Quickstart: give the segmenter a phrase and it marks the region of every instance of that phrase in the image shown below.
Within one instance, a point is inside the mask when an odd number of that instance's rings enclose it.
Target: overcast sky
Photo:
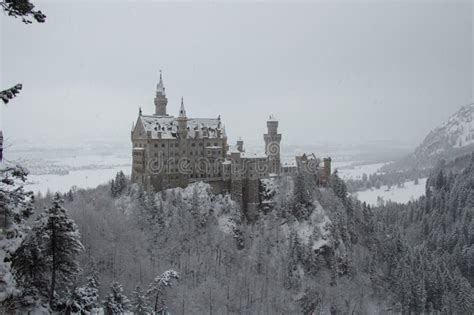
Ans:
[[[145,114],[154,112],[153,99],[161,68],[168,97],[168,113],[176,116],[182,95],[189,117],[216,117],[221,114],[231,142],[240,136],[249,141],[261,141],[268,115],[273,113],[280,121],[280,130],[286,144],[305,144],[317,142],[356,143],[382,140],[418,144],[430,129],[442,122],[461,106],[473,101],[473,23],[473,9],[470,1],[460,2],[447,1],[434,4],[426,1],[406,1],[402,3],[353,2],[327,3],[209,3],[179,4],[148,2],[92,1],[33,1],[47,16],[46,23],[26,25],[13,18],[1,15],[1,88],[7,88],[20,81],[25,85],[21,94],[2,110],[2,126],[10,140],[64,138],[79,142],[90,139],[130,140],[130,129],[141,105]]]

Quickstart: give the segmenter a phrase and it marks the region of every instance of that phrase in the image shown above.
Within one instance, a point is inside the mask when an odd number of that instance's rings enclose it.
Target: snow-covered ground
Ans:
[[[343,164],[338,167],[338,165],[333,165],[332,169],[338,169],[338,174],[341,178],[345,180],[350,179],[362,179],[362,176],[364,173],[368,175],[376,173],[379,173],[379,169],[386,164],[391,162],[386,162],[382,163],[369,164],[363,165],[351,166],[351,164]]]
[[[370,189],[365,191],[361,191],[354,194],[358,199],[367,203],[371,205],[377,205],[378,201],[378,197],[382,197],[384,202],[390,201],[402,203],[405,203],[411,200],[414,200],[425,194],[425,190],[426,178],[419,179],[418,185],[415,185],[413,181],[406,182],[403,187],[392,186],[390,191],[387,186],[383,186],[379,189]]]
[[[76,186],[80,188],[93,188],[108,182],[115,177],[116,173],[122,170],[126,175],[130,174],[131,167],[115,167],[111,168],[93,169],[88,169],[73,171],[69,171],[69,173],[64,175],[51,174],[33,175],[29,175],[27,184],[25,189],[35,192],[47,193],[48,191],[53,192],[67,192],[72,186]]]
[[[9,152],[5,155],[8,159],[8,163],[19,164],[30,170],[25,188],[36,193],[57,192],[67,192],[72,186],[76,186],[80,188],[93,188],[108,182],[115,176],[117,172],[122,171],[127,175],[131,173],[131,153],[128,147],[124,146],[114,146],[100,143],[81,146],[60,147],[47,147],[42,148],[32,147],[30,149],[21,147]]]

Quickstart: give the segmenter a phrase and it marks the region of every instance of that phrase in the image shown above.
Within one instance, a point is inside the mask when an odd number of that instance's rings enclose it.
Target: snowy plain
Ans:
[[[371,189],[363,191],[358,192],[354,194],[358,199],[371,205],[376,205],[379,203],[378,196],[385,202],[389,201],[401,203],[405,203],[409,201],[413,201],[425,194],[425,186],[427,178],[421,178],[416,186],[413,181],[405,182],[403,187],[392,186],[390,189],[386,186],[383,186],[379,189]]]

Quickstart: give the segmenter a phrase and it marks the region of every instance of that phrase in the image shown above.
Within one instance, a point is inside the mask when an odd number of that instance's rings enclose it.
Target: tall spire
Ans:
[[[155,108],[155,115],[166,116],[167,116],[167,111],[166,109],[167,105],[167,101],[164,84],[163,85],[162,72],[160,69],[160,77],[159,82],[157,85],[156,95],[154,100]]]
[[[166,95],[165,92],[165,88],[163,82],[162,75],[162,71],[160,68],[159,73],[160,71],[160,77],[159,82],[157,86],[157,95],[160,94],[164,96]]]
[[[184,107],[184,100],[182,96],[181,99],[181,105],[179,113],[179,117],[186,117],[186,111]]]

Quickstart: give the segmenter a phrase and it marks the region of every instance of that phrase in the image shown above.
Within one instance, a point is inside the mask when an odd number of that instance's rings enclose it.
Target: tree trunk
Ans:
[[[52,251],[52,266],[51,285],[49,298],[49,302],[51,309],[53,309],[54,295],[55,288],[56,282],[56,249],[55,245],[56,241],[55,236],[55,229],[53,224],[52,229],[51,241]]]
[[[155,305],[154,310],[156,314],[158,310],[158,295],[157,293],[155,300]]]

